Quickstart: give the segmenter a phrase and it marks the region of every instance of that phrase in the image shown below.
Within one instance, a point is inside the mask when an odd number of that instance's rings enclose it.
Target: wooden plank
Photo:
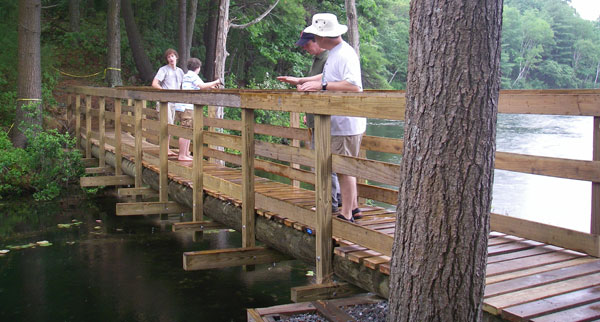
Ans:
[[[391,261],[390,263],[382,264],[379,267],[379,271],[384,274],[386,275],[390,275],[390,269]]]
[[[203,129],[204,127],[203,110],[202,106],[194,105],[193,124],[193,154],[194,158],[193,163],[193,174],[192,178],[193,198],[193,221],[201,221],[203,218],[203,188],[204,190],[203,175],[204,170],[203,165],[203,156],[202,152],[203,148]]]
[[[300,127],[300,113],[294,112],[290,112],[290,124],[289,128],[290,130],[295,129]],[[300,140],[296,139],[292,139],[292,144],[290,144],[294,147],[300,147]],[[300,188],[300,181],[296,180],[292,180],[292,186],[296,188]],[[298,164],[293,163],[292,162],[291,167],[295,169],[300,169],[300,165]]]
[[[492,255],[488,255],[488,259],[487,262],[488,264],[510,260],[536,255],[554,252],[563,248],[547,245],[542,246],[532,247],[526,247],[520,248],[516,250],[514,249],[510,252],[506,252],[496,253]],[[513,243],[519,245],[529,245],[524,243]],[[499,247],[506,246],[504,245],[500,245]],[[512,243],[508,246],[513,245]]]
[[[255,124],[255,133],[273,136],[298,140],[308,141],[310,140],[310,136],[307,129],[293,128],[280,126],[276,126],[268,124]],[[206,118],[206,125],[212,127],[218,128],[222,128],[234,130],[241,131],[241,125],[240,121],[236,120],[229,120],[213,118]]]
[[[506,273],[521,270],[528,268],[545,265],[568,260],[582,256],[562,251],[552,253],[530,256],[525,259],[517,259],[494,263],[487,265],[486,276],[492,276]]]
[[[289,257],[272,249],[261,247],[248,247],[246,248],[241,248],[185,252],[183,255],[183,268],[187,271],[230,267],[234,266],[251,265],[264,264],[276,262],[289,259]]]
[[[333,219],[332,227],[333,235],[351,241],[387,256],[391,256],[391,253],[393,241],[393,236],[370,230],[367,228],[336,218]]]
[[[304,302],[300,303],[294,303],[274,306],[270,307],[262,308],[256,308],[256,311],[262,316],[274,314],[281,314],[290,315],[303,313],[310,312],[314,312],[316,309],[311,302]]]
[[[583,252],[596,257],[600,257],[600,240],[599,235],[594,235],[559,227],[548,225],[522,219],[492,213],[490,216],[490,225],[492,230],[498,231],[514,235],[565,248]]]
[[[344,258],[346,258],[349,253],[357,251],[362,251],[368,249],[364,247],[359,245],[353,244],[352,245],[336,247],[335,246],[334,253],[335,254]]]
[[[356,263],[360,263],[365,259],[371,257],[378,256],[382,255],[381,254],[372,250],[363,250],[365,251],[360,251],[352,252],[347,254],[347,258],[351,261]]]
[[[348,297],[349,296],[360,293],[364,293],[365,291],[349,283],[343,282],[327,282],[329,283],[317,284],[313,284],[304,286],[300,286],[291,288],[291,301],[298,303],[299,302],[303,302],[327,299]]]
[[[99,99],[99,149],[98,153],[99,157],[99,167],[106,167],[105,155],[106,157],[105,146],[105,105],[106,99],[102,95]]]
[[[116,193],[120,196],[140,196],[151,197],[158,196],[157,192],[153,189],[148,187],[144,187],[140,188],[119,188]]]
[[[343,322],[350,321],[358,321],[337,306],[327,301],[314,301],[313,303],[318,312],[327,319],[327,321]]]
[[[577,180],[590,181],[600,183],[600,161],[594,161],[574,160],[568,159],[528,155],[504,152],[496,152],[495,157],[495,168],[498,169],[518,172],[562,178]]]
[[[85,98],[86,106],[85,110],[86,124],[86,138],[85,157],[87,158],[91,158],[91,139],[90,141],[92,127],[91,104],[92,98],[88,94]]]
[[[134,157],[135,163],[135,188],[142,188],[142,171],[143,167],[142,162],[142,128],[141,124],[142,120],[142,116],[143,102],[139,100],[135,100],[135,112],[134,114],[135,118],[135,130],[134,128],[135,143],[134,147],[135,149],[135,153]]]
[[[106,167],[106,166],[104,167],[100,167],[86,168],[85,171],[86,174],[101,174],[106,173],[111,171],[113,169],[110,167]]]
[[[592,196],[591,217],[590,232],[591,234],[600,235],[600,182],[592,182]],[[600,162],[600,117],[596,116],[593,123],[593,144],[592,159],[596,162]]]
[[[502,317],[514,321],[527,321],[535,317],[549,314],[567,309],[600,301],[600,287],[592,287],[547,298],[533,302],[527,303],[506,308],[502,312]],[[566,320],[561,319],[560,319],[554,321],[564,321]]]
[[[254,309],[247,309],[247,321],[250,322],[264,322],[264,321],[258,312]]]
[[[523,238],[514,236],[503,236],[492,239],[488,239],[488,247],[493,246],[509,244],[514,242],[523,240]]]
[[[400,182],[400,166],[392,163],[371,160],[355,157],[345,156],[334,154],[332,158],[333,162],[333,171],[336,173],[340,173],[353,176],[394,186],[398,186]]]
[[[370,199],[386,203],[391,205],[396,206],[398,202],[398,189],[392,189],[365,184],[357,183],[357,189],[359,197]]]
[[[168,153],[169,146],[168,119],[168,103],[160,101],[159,104],[159,120],[160,124],[159,135],[159,201],[164,203],[168,201],[168,172],[169,168]]]
[[[404,146],[404,140],[402,139],[391,138],[374,136],[364,135],[361,142],[361,148],[366,150],[373,151],[389,153],[398,154],[402,154]]]
[[[597,319],[600,319],[600,303],[597,302],[584,305],[548,315],[535,318],[532,319],[533,322],[543,322],[566,321],[597,321]]]
[[[184,138],[191,140],[193,139],[193,129],[177,125],[169,124],[168,128],[169,132],[169,135],[174,136],[176,136]]]
[[[496,315],[500,314],[503,308],[534,301],[541,299],[598,285],[600,284],[600,273],[596,273],[559,282],[540,286],[497,296],[488,298],[484,300],[484,310],[492,314]]]
[[[600,116],[600,109],[597,108],[600,104],[600,97],[597,90],[586,91],[576,90],[536,90],[534,91],[501,91],[500,93],[498,109],[499,113],[532,114],[559,115]]]
[[[581,276],[600,272],[600,260],[576,266],[572,266],[555,270],[549,271],[534,275],[522,277],[497,283],[486,285],[484,297],[485,298],[496,296],[504,294],[538,286],[557,282]]]
[[[325,284],[331,282],[333,277],[332,254],[333,247],[332,236],[331,177],[332,169],[331,140],[331,117],[317,114],[314,117],[315,131],[314,135],[315,153],[315,193],[316,215],[316,271],[317,275],[316,284]]]
[[[512,253],[521,251],[536,247],[545,244],[539,242],[527,240],[523,240],[505,244],[488,246],[488,264],[490,259],[494,259],[500,255],[508,253]]]
[[[135,202],[131,203],[116,203],[116,215],[119,216],[140,215],[163,214],[173,214],[182,213],[190,210],[186,207],[181,205],[175,202]]]
[[[122,175],[122,151],[121,144],[122,140],[121,119],[121,99],[114,99],[115,117],[115,131],[114,138],[115,142],[113,145],[115,148],[115,175]]]
[[[581,257],[570,260],[554,263],[525,269],[493,276],[486,277],[486,285],[487,285],[503,281],[530,275],[538,274],[539,273],[576,265],[592,262],[597,259],[589,257]]]
[[[81,102],[81,98],[79,94],[75,95],[75,115],[74,113],[75,121],[75,129],[76,147],[77,149],[81,149],[81,106],[80,108]]]
[[[174,223],[172,226],[172,232],[183,231],[201,231],[211,229],[226,229],[227,227],[222,224],[218,222],[212,221],[200,221],[196,222],[186,222]]]
[[[242,109],[242,196],[242,216],[241,220],[242,228],[242,247],[253,247],[256,245],[255,236],[255,203],[254,170],[254,110],[246,109]]]
[[[125,175],[119,176],[105,176],[83,177],[80,178],[80,186],[83,187],[111,186],[125,185],[129,185],[134,183],[134,179],[129,176]]]
[[[204,140],[206,144],[217,146],[220,146],[240,151],[242,147],[241,137],[233,135],[223,134],[224,133],[211,132],[205,131],[203,135],[204,135]]]
[[[372,269],[376,270],[379,266],[380,265],[386,263],[390,263],[391,259],[391,257],[387,256],[377,256],[373,257],[370,257],[363,260],[364,265],[369,268]]]

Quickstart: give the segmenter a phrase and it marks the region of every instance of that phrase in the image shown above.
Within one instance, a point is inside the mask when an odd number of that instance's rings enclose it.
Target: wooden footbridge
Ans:
[[[86,159],[97,158],[98,166],[85,170],[94,176],[81,178],[81,186],[118,185],[134,185],[118,189],[121,195],[138,196],[136,202],[117,204],[117,215],[137,215],[179,213],[191,208],[194,222],[175,224],[173,230],[199,230],[223,225],[242,231],[241,248],[183,253],[183,269],[190,270],[265,263],[291,256],[316,264],[316,284],[292,289],[293,301],[308,301],[321,297],[347,295],[352,285],[334,281],[334,274],[345,281],[385,297],[390,294],[387,285],[395,222],[394,206],[398,191],[383,186],[398,186],[400,169],[398,165],[360,157],[356,158],[330,154],[330,115],[346,115],[395,120],[404,119],[405,98],[401,91],[367,91],[363,93],[303,93],[291,91],[222,90],[205,92],[155,90],[148,88],[115,88],[70,87],[65,89],[75,122],[75,131],[78,144],[85,152]],[[496,153],[496,169],[592,182],[591,232],[585,233],[492,213],[484,308],[486,313],[510,320],[561,321],[600,320],[600,90],[553,90],[549,91],[502,91],[499,102],[499,113],[571,115],[594,117],[593,161],[571,160],[501,152]],[[360,179],[358,190],[364,217],[353,224],[331,216],[331,171],[355,176]],[[167,124],[167,101],[195,104],[193,129]],[[169,135],[193,140],[194,161],[179,161],[169,158],[167,151]],[[401,139],[365,136],[361,150],[401,154],[404,146]],[[290,113],[292,128],[256,123],[253,115],[258,109]],[[204,105],[239,109],[242,121],[216,119],[202,115]],[[314,150],[302,147],[300,142],[311,140],[308,131],[298,127],[298,113],[315,113]],[[255,169],[268,172],[290,182],[282,183],[255,176]],[[285,139],[292,144],[279,144],[260,139],[257,134]],[[366,205],[365,199],[389,204],[387,208]],[[158,201],[144,201],[140,196],[158,195]],[[148,108],[149,102],[158,102],[159,109]],[[227,135],[213,129],[234,130]],[[257,238],[268,247],[256,247]],[[254,310],[252,319],[263,319]],[[220,202],[221,210],[210,206]],[[204,215],[214,220],[206,221]]]

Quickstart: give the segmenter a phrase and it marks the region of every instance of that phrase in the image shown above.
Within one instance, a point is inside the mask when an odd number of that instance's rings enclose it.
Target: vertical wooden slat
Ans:
[[[203,147],[203,107],[200,105],[194,105],[193,126],[193,203],[193,221],[197,222],[203,220],[203,157],[202,153]]]
[[[316,267],[317,277],[316,281],[318,284],[332,282],[333,269],[332,268],[332,255],[333,251],[332,232],[331,193],[331,179],[332,167],[331,144],[331,120],[329,115],[315,115],[315,153],[316,157],[315,162],[315,195],[317,222],[316,233]]]
[[[168,119],[167,121],[168,103],[166,102],[160,102],[159,111],[159,120],[160,124],[159,137],[159,165],[160,169],[159,176],[159,202],[168,202],[168,133]]]
[[[99,97],[99,167],[106,167],[105,158],[106,153],[105,146],[105,97]]]
[[[290,112],[290,127],[297,128],[301,127],[300,126],[300,113],[294,112]],[[292,146],[297,147],[301,146],[300,145],[300,140],[296,139],[292,139]],[[292,186],[296,187],[296,188],[300,187],[300,181],[296,180],[292,180]],[[300,165],[296,163],[292,163],[291,166],[295,169],[300,169]]]
[[[242,247],[255,247],[255,216],[254,171],[254,110],[250,109],[242,109]]]
[[[142,188],[142,101],[138,100],[135,100],[134,112],[135,116],[135,171],[135,188]]]
[[[592,182],[592,196],[591,219],[591,234],[600,234],[600,183],[596,183]],[[595,116],[593,124],[593,161],[600,161],[600,117]]]
[[[91,158],[91,130],[92,132],[91,126],[92,122],[91,109],[91,97],[90,95],[86,95],[86,108],[85,112],[86,118],[86,158]]]
[[[81,98],[79,94],[77,94],[75,100],[75,129],[76,145],[77,149],[81,149],[81,119],[80,102]]]
[[[122,110],[121,99],[116,98],[114,101],[115,117],[115,140],[116,144],[115,149],[115,175],[122,175],[122,149],[121,144],[122,146],[121,127],[121,114]]]

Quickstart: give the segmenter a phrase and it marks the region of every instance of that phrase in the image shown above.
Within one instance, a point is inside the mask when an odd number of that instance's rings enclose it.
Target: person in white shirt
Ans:
[[[318,13],[313,16],[311,25],[302,32],[314,34],[317,44],[322,48],[329,50],[329,55],[322,74],[309,77],[300,78],[297,85],[298,91],[316,91],[320,90],[335,91],[362,92],[362,86],[360,62],[358,56],[352,47],[342,39],[341,35],[347,31],[347,26],[339,24],[336,16],[329,13]],[[358,157],[362,136],[366,130],[366,117],[331,116],[332,153]],[[362,216],[358,207],[356,177],[338,173],[339,180],[343,202],[341,213],[338,217],[352,222]]]
[[[220,78],[211,82],[204,83],[198,75],[201,68],[201,61],[196,58],[190,58],[187,62],[187,66],[188,72],[183,76],[183,80],[181,86],[181,90],[200,90],[218,88],[221,83]],[[194,104],[187,104],[179,103],[175,105],[175,109],[180,115],[180,121],[182,126],[187,127],[193,127],[193,114]],[[178,160],[184,161],[194,160],[189,152],[190,140],[183,138],[179,138],[179,151]]]

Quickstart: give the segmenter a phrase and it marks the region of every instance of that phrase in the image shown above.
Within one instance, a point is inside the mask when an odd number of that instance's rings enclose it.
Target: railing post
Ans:
[[[203,107],[199,105],[194,105],[193,126],[193,184],[192,182],[193,190],[193,221],[196,222],[203,220],[203,125]]]
[[[160,170],[159,175],[159,202],[168,202],[168,122],[167,117],[168,107],[168,103],[160,101],[159,106],[159,121],[160,125],[159,129],[159,166]]]
[[[591,219],[591,227],[590,232],[593,234],[600,234],[600,183],[592,182],[592,196]],[[595,115],[593,125],[593,161],[600,161],[600,117]]]
[[[85,111],[86,119],[86,158],[91,158],[91,134],[92,130],[91,128],[92,124],[91,115],[91,101],[92,99],[90,95],[86,95],[86,107]]]
[[[290,127],[297,128],[301,127],[300,126],[300,113],[296,112],[290,112]],[[292,146],[295,147],[300,147],[300,140],[296,139],[292,139]],[[300,181],[298,180],[292,180],[292,186],[298,188],[300,187]],[[295,163],[291,163],[291,167],[295,169],[300,169],[300,168],[299,164]]]
[[[331,282],[333,273],[332,264],[332,249],[333,245],[332,238],[331,185],[332,162],[331,149],[331,119],[329,115],[320,115],[316,114],[314,119],[315,123],[315,131],[314,135],[315,143],[315,196],[317,221],[316,234],[316,270],[317,276],[316,283],[321,284]]]
[[[99,167],[106,167],[105,158],[105,97],[99,97]]]
[[[81,117],[80,104],[80,100],[81,98],[79,94],[77,94],[75,100],[75,130],[76,144],[76,148],[81,150]]]
[[[255,247],[255,200],[254,177],[254,110],[242,108],[242,247]]]
[[[114,118],[115,126],[115,132],[114,136],[115,140],[115,175],[122,175],[122,149],[121,144],[122,146],[121,137],[121,114],[122,110],[121,99],[117,98],[114,100],[115,120]]]
[[[142,101],[138,100],[135,100],[135,108],[134,112],[135,116],[135,162],[135,188],[142,188]]]

